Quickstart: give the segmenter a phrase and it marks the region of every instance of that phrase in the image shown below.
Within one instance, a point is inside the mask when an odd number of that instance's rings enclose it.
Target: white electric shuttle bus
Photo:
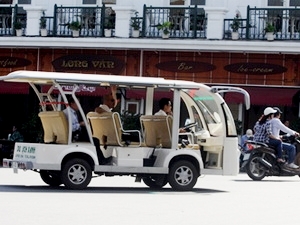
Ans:
[[[187,81],[148,77],[65,73],[30,71],[15,71],[0,79],[9,82],[27,82],[34,90],[40,102],[41,109],[38,114],[43,128],[43,143],[16,142],[14,148],[13,159],[3,159],[3,167],[13,168],[14,173],[20,169],[38,172],[45,183],[51,186],[65,185],[68,189],[85,189],[89,184],[92,177],[103,176],[134,176],[136,181],[142,181],[151,188],[161,188],[168,184],[175,190],[184,191],[191,190],[196,183],[199,176],[204,174],[223,175],[237,175],[239,171],[239,159],[238,138],[233,117],[229,108],[220,94],[222,92],[238,92],[244,95],[246,108],[249,108],[250,102],[249,94],[241,88],[220,86],[210,87],[203,84]],[[83,86],[87,88],[108,89],[113,85],[117,86],[123,97],[121,101],[126,101],[129,92],[138,93],[142,95],[141,113],[138,125],[135,129],[124,130],[125,123],[120,118],[120,112],[85,112],[78,99],[78,92]],[[68,110],[68,117],[61,111],[68,105],[68,100],[71,95],[79,107],[79,112],[84,121],[88,137],[87,141],[75,141],[72,137],[72,124],[67,118],[71,118],[71,110]],[[173,116],[155,116],[153,110],[153,104],[158,95],[162,97],[171,96],[173,111]],[[104,164],[100,163],[100,155],[111,158],[111,162]],[[187,133],[179,133],[179,128],[185,125]],[[134,134],[136,140],[126,139]],[[51,105],[51,111],[47,110],[47,104]]]

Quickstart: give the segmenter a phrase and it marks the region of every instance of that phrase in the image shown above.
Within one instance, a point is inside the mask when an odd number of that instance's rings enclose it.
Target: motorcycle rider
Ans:
[[[272,126],[272,134],[278,139],[280,139],[280,131],[282,131],[288,134],[296,136],[299,136],[299,133],[289,128],[283,124],[280,120],[280,119],[282,112],[278,107],[273,107],[274,110],[276,110],[275,114],[274,112],[274,116],[270,121],[270,122]],[[296,149],[294,145],[288,143],[282,142],[282,149],[287,152],[288,156],[288,163],[287,165],[289,168],[296,169],[300,167],[296,165],[294,163],[296,153]]]
[[[286,162],[282,159],[282,142],[280,138],[276,138],[272,133],[272,125],[270,122],[274,115],[277,111],[271,107],[267,107],[266,109],[265,107],[264,113],[256,123],[254,127],[254,133],[253,140],[257,142],[261,142],[265,143],[274,147],[277,153],[277,162],[282,163]]]

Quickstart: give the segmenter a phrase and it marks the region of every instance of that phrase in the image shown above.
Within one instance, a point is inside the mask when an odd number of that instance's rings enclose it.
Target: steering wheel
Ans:
[[[188,132],[191,130],[189,129],[197,125],[197,122],[192,122],[194,123],[190,123],[186,125],[183,127],[181,128],[187,131]]]

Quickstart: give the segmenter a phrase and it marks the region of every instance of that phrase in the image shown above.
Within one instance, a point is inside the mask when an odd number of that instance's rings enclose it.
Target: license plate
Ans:
[[[18,162],[14,162],[12,163],[13,171],[14,173],[18,173]]]
[[[244,154],[243,161],[245,161],[249,159],[250,155],[251,154]]]

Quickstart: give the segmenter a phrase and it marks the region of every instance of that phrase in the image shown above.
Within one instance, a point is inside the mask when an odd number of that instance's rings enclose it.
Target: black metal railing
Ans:
[[[148,38],[160,38],[162,31],[158,29],[158,25],[167,22],[171,22],[170,33],[170,38],[191,38],[206,39],[207,20],[206,14],[203,8],[193,7],[179,7],[175,6],[169,7],[154,7],[144,5],[143,11],[143,15],[139,17],[131,17],[139,20],[141,37]],[[73,21],[79,21],[81,26],[80,33],[80,37],[103,37],[105,28],[112,29],[113,37],[115,32],[115,13],[111,7],[107,7],[103,4],[102,6],[86,7],[54,6],[54,15],[46,17],[47,23],[48,36],[65,37],[71,36],[72,32],[68,25]],[[265,29],[267,24],[271,24],[274,28],[274,35],[276,40],[300,40],[300,8],[273,8],[252,8],[248,5],[246,18],[238,18],[240,26],[238,30],[239,34],[241,40],[264,40],[266,31]],[[11,36],[15,35],[14,23],[18,21],[22,23],[22,29],[24,35],[26,32],[26,23],[27,19],[26,12],[22,8],[17,5],[1,5],[0,10],[0,36]],[[224,19],[224,39],[231,39],[231,35],[232,31],[230,25],[234,19]]]
[[[22,13],[22,8],[18,7],[17,3],[16,5],[12,6],[13,5],[4,5],[0,7],[0,36],[11,36],[15,35],[14,25],[16,22],[20,22],[22,25],[22,31],[24,35],[26,31],[26,22],[27,18],[26,14]]]
[[[53,31],[52,30],[53,36],[63,37],[64,36],[71,36],[72,32],[68,26],[71,22],[75,21],[79,21],[81,26],[80,32],[80,36],[91,37],[102,37],[104,34],[104,29],[108,28],[113,30],[114,34],[115,24],[115,14],[111,7],[106,7],[103,3],[103,6],[99,7],[98,6],[94,7],[71,7],[59,6],[55,5],[54,8]]]
[[[243,25],[239,28],[240,39],[257,40],[262,40],[267,38],[265,36],[266,32],[265,28],[268,23],[272,25],[274,29],[274,35],[276,40],[300,40],[300,8],[250,8],[248,5],[247,10],[247,18],[240,20]],[[224,19],[224,39],[231,39],[231,31],[229,27],[233,20],[234,19]]]
[[[53,33],[53,25],[54,17],[46,16],[42,16],[42,18],[46,19],[46,24],[47,36],[54,36]]]
[[[171,22],[170,38],[206,38],[206,31],[207,19],[203,8],[197,8],[197,4],[195,7],[156,7],[148,6],[144,5],[143,16],[142,37],[150,37],[152,38],[157,37],[161,37],[161,33],[162,31],[158,29],[158,25],[167,22]]]

